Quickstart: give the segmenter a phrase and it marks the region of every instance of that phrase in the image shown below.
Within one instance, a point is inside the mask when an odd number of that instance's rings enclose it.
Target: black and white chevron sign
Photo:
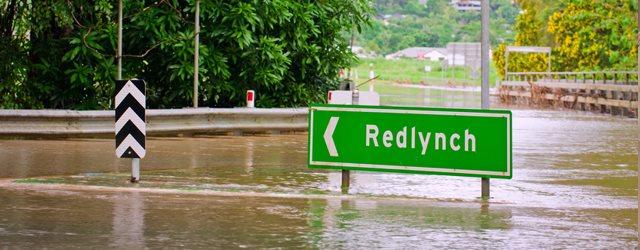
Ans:
[[[142,80],[135,79],[131,80],[122,80],[116,81],[115,112],[115,125],[116,155],[120,158],[142,158],[146,155],[145,144],[146,131],[145,114],[146,99],[145,92],[145,82]]]

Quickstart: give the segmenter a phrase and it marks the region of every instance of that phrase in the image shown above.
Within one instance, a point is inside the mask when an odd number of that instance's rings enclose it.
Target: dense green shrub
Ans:
[[[370,3],[366,0],[347,1],[337,0],[314,1],[260,0],[239,1],[201,0],[200,62],[200,106],[230,107],[243,105],[245,89],[254,89],[257,93],[257,107],[299,106],[324,100],[327,90],[338,85],[337,71],[351,64],[355,59],[341,33],[367,25],[372,12]],[[112,102],[116,69],[117,2],[109,0],[5,0],[0,3],[0,33],[0,108],[39,108],[106,109],[114,107]],[[194,21],[194,0],[165,0],[159,1],[138,0],[124,2],[123,55],[123,78],[144,78],[147,82],[148,108],[177,108],[191,106],[193,93]]]
[[[636,15],[638,6],[636,1],[618,0],[599,1],[595,0],[518,0],[517,3],[522,7],[523,11],[517,18],[514,27],[516,34],[514,43],[501,44],[494,50],[493,59],[501,77],[504,78],[505,55],[506,45],[529,46],[547,46],[552,48],[552,71],[589,71],[612,70],[628,70],[636,68],[637,49],[636,44],[637,26]],[[547,55],[535,54],[510,54],[508,65],[510,72],[516,72],[547,71]]]

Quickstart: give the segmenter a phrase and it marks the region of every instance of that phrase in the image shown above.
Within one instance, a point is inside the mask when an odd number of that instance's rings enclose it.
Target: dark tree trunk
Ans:
[[[13,33],[13,24],[17,11],[17,0],[10,0],[6,12],[1,15],[0,16],[0,32],[3,38],[8,38],[12,37]]]

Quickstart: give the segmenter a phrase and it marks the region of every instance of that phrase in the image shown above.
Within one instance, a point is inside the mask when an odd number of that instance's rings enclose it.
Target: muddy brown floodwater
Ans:
[[[491,181],[492,198],[490,202],[479,201],[480,180],[476,178],[354,172],[350,195],[340,195],[340,173],[333,171],[308,170],[306,166],[307,134],[238,137],[220,136],[188,138],[148,138],[147,158],[142,160],[142,183],[134,185],[126,183],[130,166],[129,160],[115,158],[114,141],[103,139],[54,140],[0,140],[0,177],[5,178],[0,185],[0,246],[50,248],[82,247],[157,248],[164,247],[211,248],[301,247],[306,248],[516,248],[637,248],[636,226],[637,216],[636,120],[569,111],[514,110],[514,179]]]

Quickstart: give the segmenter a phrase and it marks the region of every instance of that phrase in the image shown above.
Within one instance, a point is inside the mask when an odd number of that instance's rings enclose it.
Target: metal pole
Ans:
[[[350,170],[342,170],[342,179],[341,192],[344,194],[348,194],[350,183]]]
[[[481,0],[481,12],[482,34],[481,41],[482,39],[481,50],[481,68],[482,72],[481,95],[481,105],[482,109],[489,109],[489,41],[489,0]],[[482,189],[481,196],[484,199],[490,199],[490,178],[482,178],[481,181],[482,185]]]
[[[194,109],[198,107],[198,95],[199,73],[199,44],[200,22],[200,0],[196,0],[195,5],[196,3],[195,24],[194,55],[194,88],[193,105]]]
[[[342,177],[341,190],[343,194],[347,194],[349,190],[350,184],[350,170],[344,170],[343,168],[342,173]],[[351,90],[352,92],[352,105],[358,105],[359,103],[359,91],[356,86],[355,88]]]
[[[637,108],[636,112],[636,116],[638,120],[638,126],[640,129],[640,0],[638,0],[638,5],[636,5],[638,9],[638,13],[636,21],[638,25],[638,33],[636,34],[637,38],[638,54],[638,65],[636,65],[638,73],[637,88],[638,97],[636,97]],[[637,143],[636,148],[639,152],[638,153],[638,193],[638,223],[636,226],[640,231],[640,133],[638,133],[638,139]],[[640,238],[640,233],[639,236]]]
[[[132,183],[136,183],[139,182],[140,178],[140,159],[138,158],[132,158],[132,170],[131,181]]]
[[[118,27],[117,56],[116,54],[117,60],[117,80],[122,80],[122,33],[123,5],[122,0],[119,0],[119,4],[118,23]]]

